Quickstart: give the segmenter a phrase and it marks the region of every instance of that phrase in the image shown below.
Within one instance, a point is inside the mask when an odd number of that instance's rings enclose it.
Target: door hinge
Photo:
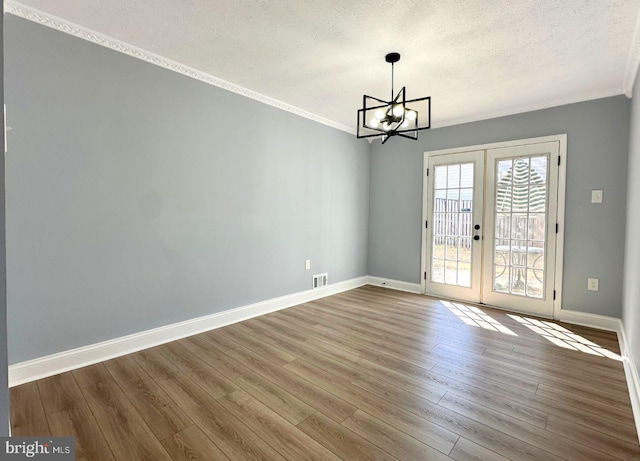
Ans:
[[[425,228],[428,228],[428,221],[425,221]]]
[[[561,163],[561,156],[558,156],[558,167]]]
[[[555,233],[557,234],[559,231],[559,225],[557,222],[555,228]]]
[[[426,176],[429,176],[429,168],[427,168],[426,171]]]
[[[425,281],[426,279],[426,271],[425,271],[423,276],[424,278]]]
[[[553,290],[553,300],[556,300],[556,290]]]

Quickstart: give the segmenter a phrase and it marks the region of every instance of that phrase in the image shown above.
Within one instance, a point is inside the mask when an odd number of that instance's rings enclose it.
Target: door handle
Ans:
[[[476,241],[480,240],[480,236],[478,235],[474,235],[473,239]],[[480,225],[475,223],[474,228],[476,231],[480,229]]]

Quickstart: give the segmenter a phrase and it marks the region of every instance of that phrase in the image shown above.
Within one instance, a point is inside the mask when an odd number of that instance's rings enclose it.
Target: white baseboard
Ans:
[[[419,284],[407,282],[384,278],[371,276],[367,276],[367,284],[377,286],[379,286],[396,290],[414,293],[422,294],[422,286]]]
[[[296,293],[165,326],[43,357],[9,366],[9,387],[15,386],[152,347],[217,328],[349,290],[368,284],[413,293],[422,293],[422,286],[418,284],[370,276],[364,276],[315,289]],[[613,331],[617,333],[637,431],[640,435],[640,376],[630,351],[621,320],[599,315],[566,310],[559,310],[555,320],[604,330]]]
[[[317,289],[300,292],[280,297],[169,325],[58,353],[9,366],[9,387],[15,386],[96,363],[193,335],[241,321],[359,287],[368,283],[368,276],[362,276],[357,278],[325,286]]]
[[[561,309],[554,313],[554,320],[603,330],[617,332],[619,329],[620,323],[620,319],[594,314],[562,309]]]
[[[556,314],[555,320],[594,328],[602,330],[612,331],[617,333],[621,356],[635,423],[637,436],[640,437],[640,379],[634,358],[633,358],[627,341],[623,323],[620,319],[616,318],[581,312],[560,309]]]
[[[637,434],[640,438],[640,379],[634,358],[632,357],[631,352],[622,321],[619,319],[617,333],[628,388]]]

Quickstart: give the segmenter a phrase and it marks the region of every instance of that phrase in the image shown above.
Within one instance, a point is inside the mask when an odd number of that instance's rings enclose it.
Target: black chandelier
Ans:
[[[406,101],[406,90],[404,86],[394,98],[394,64],[400,60],[400,53],[392,52],[385,56],[386,62],[391,63],[392,68],[391,85],[391,100],[387,101],[366,95],[363,96],[363,107],[357,111],[358,120],[357,129],[357,138],[370,138],[382,136],[382,145],[392,136],[400,136],[414,140],[418,140],[418,131],[430,128],[431,104],[431,97],[425,97]]]

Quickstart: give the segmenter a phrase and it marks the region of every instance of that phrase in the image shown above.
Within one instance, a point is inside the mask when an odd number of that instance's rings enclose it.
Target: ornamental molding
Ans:
[[[4,12],[65,33],[172,71],[197,80],[277,108],[353,135],[357,134],[355,128],[336,122],[238,85],[151,52],[34,8],[22,4],[14,0],[4,0]],[[623,94],[630,98],[640,63],[640,10],[639,13],[628,58],[624,81],[620,87],[613,90],[581,95],[570,98],[560,98],[540,104],[534,104],[511,109],[482,112],[470,116],[456,117],[439,121],[436,119],[432,121],[432,128],[439,128],[512,115]]]
[[[626,96],[630,98],[632,97],[633,88],[640,65],[640,9],[637,16],[628,57],[624,80],[624,91]]]
[[[147,62],[208,84],[240,95],[336,129],[355,135],[355,130],[351,127],[335,122],[286,103],[238,85],[164,57],[92,30],[69,21],[49,14],[34,8],[29,7],[12,0],[4,0],[4,12],[65,33],[90,42]]]

